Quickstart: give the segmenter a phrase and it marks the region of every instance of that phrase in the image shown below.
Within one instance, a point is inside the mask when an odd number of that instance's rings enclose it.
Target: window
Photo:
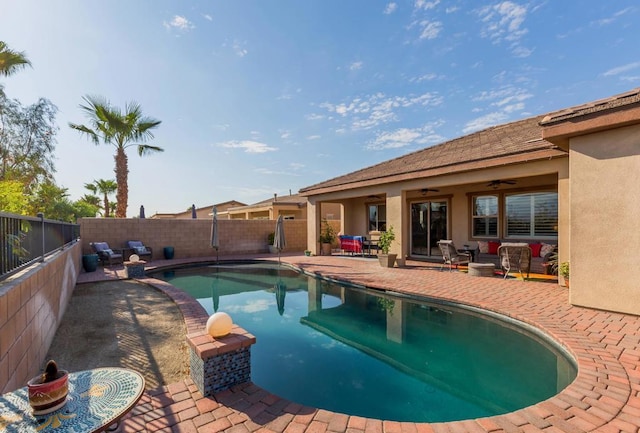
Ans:
[[[369,225],[369,231],[386,231],[386,205],[369,205]]]
[[[541,192],[539,193],[532,193],[508,195],[505,197],[506,233],[506,237],[517,237],[521,238],[534,237],[557,237],[558,205],[558,198],[556,192]]]
[[[473,196],[472,233],[473,237],[498,237],[498,196],[496,195]]]

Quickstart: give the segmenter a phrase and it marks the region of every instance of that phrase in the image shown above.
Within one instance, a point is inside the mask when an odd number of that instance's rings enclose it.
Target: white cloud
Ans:
[[[224,131],[228,130],[230,128],[230,124],[217,124],[212,126],[214,127],[212,128]]]
[[[445,9],[445,12],[448,14],[452,13],[457,12],[460,8],[456,6],[452,7],[449,7]]]
[[[321,138],[321,136],[319,135],[312,135],[305,138],[308,140],[317,140]]]
[[[640,61],[638,62],[634,62],[621,66],[610,69],[602,74],[604,76],[614,76],[640,67]]]
[[[520,39],[529,32],[523,25],[527,15],[527,7],[515,3],[511,1],[504,1],[491,6],[485,6],[478,10],[478,14],[484,25],[480,36],[491,39],[495,45],[504,42],[509,42],[512,53],[517,57],[526,57],[533,53],[531,49],[525,48],[520,45]]]
[[[283,139],[287,139],[291,137],[291,132],[287,130],[281,130],[280,133],[281,133],[280,138]]]
[[[248,50],[244,47],[246,44],[246,42],[234,41],[232,45],[232,47],[234,51],[237,56],[242,57],[246,56],[248,54]]]
[[[394,2],[390,2],[390,4],[389,2],[385,8],[384,13],[385,14],[391,14],[397,10],[397,4]]]
[[[203,14],[202,16],[207,20],[209,21],[213,21],[213,17],[211,15],[207,14]]]
[[[263,153],[277,150],[277,148],[268,146],[269,145],[255,141],[247,140],[241,141],[234,140],[216,144],[220,147],[235,149],[243,149],[247,153]]]
[[[363,62],[361,61],[356,61],[358,62],[353,62],[349,67],[350,70],[352,71],[361,69],[363,65]]]
[[[415,3],[415,9],[428,10],[435,8],[440,2],[440,0],[429,1],[423,0],[416,0]]]
[[[306,116],[307,121],[308,120],[320,120],[325,118],[325,116],[320,114],[313,113]]]
[[[502,112],[493,112],[472,120],[467,123],[463,129],[463,133],[467,134],[476,131],[480,130],[485,129],[491,126],[494,126],[503,122],[507,119],[507,115]]]
[[[439,77],[434,73],[428,73],[423,75],[409,79],[410,82],[415,82],[419,83],[423,81],[430,81],[435,79]]]
[[[261,300],[255,300],[249,301],[243,305],[233,305],[227,306],[225,311],[232,313],[242,312],[247,313],[254,313],[267,310],[273,305],[275,305],[275,297],[273,301]]]
[[[366,146],[366,150],[378,150],[402,148],[414,144],[424,145],[427,144],[434,144],[443,140],[443,137],[435,133],[436,128],[444,124],[443,120],[426,124],[419,128],[409,129],[411,128],[401,128],[394,131],[379,133],[373,141],[369,142]]]
[[[437,38],[442,30],[443,26],[441,22],[437,21],[433,21],[423,20],[419,24],[422,29],[419,39],[425,39],[429,40]]]
[[[290,162],[289,167],[294,170],[298,170],[302,169],[307,165],[300,163],[291,163]]]
[[[613,14],[612,16],[595,21],[591,23],[593,25],[602,27],[603,26],[609,25],[615,22],[617,18],[628,14],[635,11],[635,8],[631,7],[627,7],[627,8],[621,10]]]
[[[284,175],[289,176],[300,176],[300,174],[292,173],[291,170],[275,170],[267,168],[255,168],[254,172],[265,175],[276,175],[280,176]]]
[[[326,102],[318,105],[331,113],[339,114],[343,118],[350,118],[352,130],[356,130],[369,129],[384,124],[398,120],[398,116],[397,112],[404,108],[409,108],[416,105],[423,106],[436,106],[442,103],[442,98],[436,94],[428,92],[420,95],[389,97],[382,93],[378,93],[362,98],[356,98],[352,101],[338,104],[334,104]]]
[[[192,29],[196,27],[185,17],[179,15],[175,15],[170,22],[163,22],[163,25],[169,30],[173,29],[177,29],[181,31],[187,31]]]

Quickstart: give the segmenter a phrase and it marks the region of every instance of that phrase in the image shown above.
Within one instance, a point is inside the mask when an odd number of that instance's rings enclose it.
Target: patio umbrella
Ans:
[[[283,219],[282,215],[279,215],[276,224],[275,234],[273,246],[278,250],[278,258],[280,264],[280,254],[282,250],[286,247],[286,243],[285,236],[284,232]]]
[[[140,208],[139,214],[139,218],[144,219],[145,217],[145,210],[143,205],[141,205]]]
[[[197,218],[196,209],[194,204],[192,204],[191,211],[191,213],[192,219],[196,219]]]
[[[284,305],[286,294],[287,288],[285,284],[280,280],[275,284],[275,292],[278,311],[281,316],[283,315],[284,311]]]
[[[211,293],[213,305],[214,312],[217,312],[219,308],[220,297],[219,292],[217,287],[218,277],[216,276],[216,279],[212,281],[211,288]],[[216,275],[217,273],[218,271],[216,267]]]
[[[212,218],[211,241],[211,247],[216,249],[216,261],[218,261],[219,240],[218,235],[217,207],[213,206],[212,212],[213,218]]]

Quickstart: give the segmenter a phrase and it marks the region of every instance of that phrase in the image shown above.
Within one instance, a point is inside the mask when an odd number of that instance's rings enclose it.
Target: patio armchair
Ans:
[[[103,265],[108,262],[109,266],[119,263],[123,263],[123,255],[122,250],[114,250],[109,247],[108,243],[104,242],[94,242],[89,244],[97,255],[100,261]]]
[[[136,254],[141,259],[147,258],[147,259],[151,260],[152,256],[152,248],[144,245],[141,241],[133,240],[129,240],[131,241],[127,241],[127,248],[130,250],[131,254]]]
[[[442,254],[443,259],[443,263],[441,267],[441,271],[445,265],[449,265],[449,270],[450,272],[455,265],[456,269],[459,265],[467,264],[471,261],[471,257],[470,253],[465,252],[457,250],[452,240],[438,240],[438,246]]]
[[[502,243],[498,250],[498,254],[501,268],[506,279],[510,272],[519,272],[521,277],[525,280],[525,273],[527,280],[529,277],[531,265],[532,250],[527,243]]]

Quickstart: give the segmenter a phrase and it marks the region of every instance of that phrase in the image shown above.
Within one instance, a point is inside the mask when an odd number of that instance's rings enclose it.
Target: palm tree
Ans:
[[[17,52],[9,49],[5,42],[0,41],[0,75],[5,76],[11,75],[20,69],[31,65],[30,61],[28,60],[23,52]]]
[[[113,193],[117,191],[118,187],[117,183],[113,180],[109,179],[108,180],[103,179],[95,180],[94,179],[93,183],[88,183],[83,186],[94,194],[102,194],[103,198],[104,217],[109,219],[110,215],[111,205],[108,196]]]
[[[116,218],[125,218],[128,204],[128,158],[125,149],[136,145],[139,157],[155,152],[161,152],[165,149],[143,143],[154,137],[151,130],[159,126],[161,121],[143,116],[140,105],[134,102],[127,103],[123,112],[118,108],[113,106],[104,98],[97,96],[84,96],[86,105],[79,105],[89,119],[89,126],[69,123],[69,126],[82,134],[86,134],[94,144],[99,145],[101,141],[105,144],[113,145],[116,149],[115,162],[115,169],[117,188],[117,199]]]

